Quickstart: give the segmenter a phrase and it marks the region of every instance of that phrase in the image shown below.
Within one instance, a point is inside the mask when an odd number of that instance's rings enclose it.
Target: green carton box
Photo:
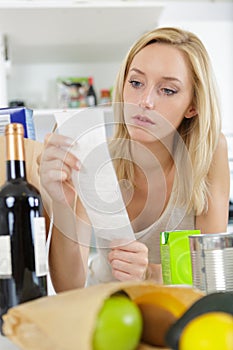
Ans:
[[[165,231],[160,233],[160,247],[162,270],[163,280],[164,284],[185,284],[192,285],[192,272],[190,251],[189,240],[188,236],[198,234],[200,234],[200,230],[179,230],[175,231]]]

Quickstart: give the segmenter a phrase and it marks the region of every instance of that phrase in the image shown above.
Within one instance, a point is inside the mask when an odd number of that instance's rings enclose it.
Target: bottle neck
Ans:
[[[25,161],[24,142],[24,138],[22,134],[20,133],[15,132],[13,133],[6,134],[6,176],[7,180],[20,179],[26,180],[26,170]]]
[[[88,80],[89,87],[93,85],[93,78],[91,77],[89,77]]]
[[[18,179],[26,180],[26,170],[25,161],[17,160],[7,160],[6,163],[6,175],[7,181]]]

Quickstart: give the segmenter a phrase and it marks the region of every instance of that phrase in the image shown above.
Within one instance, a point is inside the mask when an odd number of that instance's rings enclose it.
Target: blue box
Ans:
[[[19,123],[23,124],[24,128],[24,136],[25,138],[29,138],[35,140],[35,128],[33,118],[33,112],[32,110],[25,107],[7,107],[5,108],[0,108],[0,135],[4,135],[5,131],[5,126],[10,123]]]

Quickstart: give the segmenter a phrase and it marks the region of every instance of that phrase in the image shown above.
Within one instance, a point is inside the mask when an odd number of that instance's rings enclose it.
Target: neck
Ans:
[[[137,168],[141,168],[143,172],[148,170],[153,172],[158,170],[160,171],[162,167],[164,174],[169,173],[174,164],[173,153],[172,148],[173,150],[173,138],[167,139],[162,141],[158,140],[150,143],[132,142],[131,152],[133,160]]]

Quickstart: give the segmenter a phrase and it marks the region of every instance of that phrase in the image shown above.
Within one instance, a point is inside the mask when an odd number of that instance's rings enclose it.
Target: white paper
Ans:
[[[74,171],[72,176],[75,188],[86,210],[97,236],[110,241],[118,239],[128,242],[136,239],[125,207],[121,192],[109,152],[107,144],[105,123],[104,122],[104,112],[100,109],[92,108],[88,108],[76,113],[63,112],[55,113],[55,117],[58,125],[58,133],[64,135],[68,136],[75,140],[76,144],[71,150],[79,159],[81,163],[80,171]]]

